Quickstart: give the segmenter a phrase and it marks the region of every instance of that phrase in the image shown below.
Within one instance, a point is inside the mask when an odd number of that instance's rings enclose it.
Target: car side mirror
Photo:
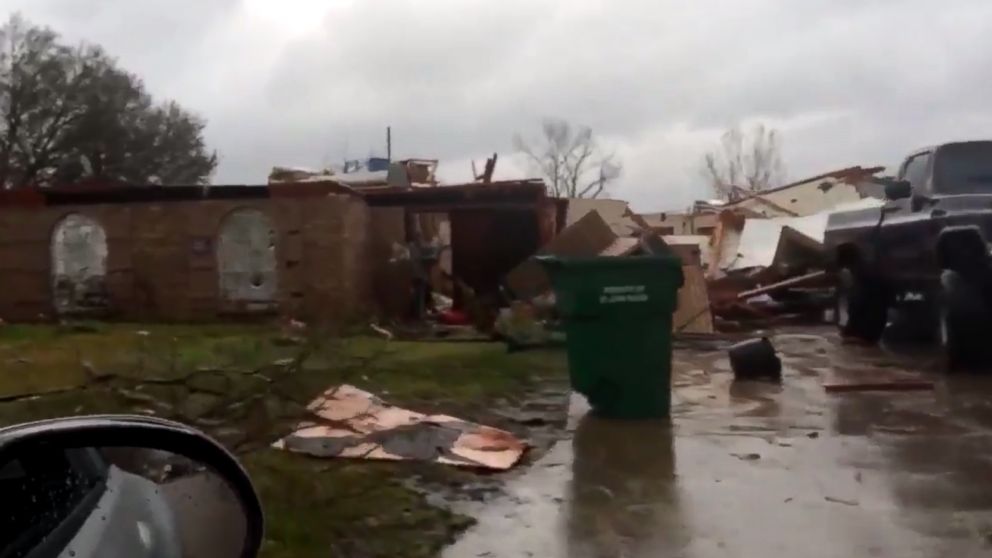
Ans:
[[[77,558],[120,556],[175,558],[203,557],[252,558],[258,555],[263,535],[263,517],[260,502],[246,471],[228,451],[203,433],[182,424],[152,417],[123,415],[99,415],[48,420],[0,428],[0,490],[4,504],[0,510],[0,556],[73,556]]]
[[[899,180],[885,184],[885,195],[888,200],[895,200],[910,197],[912,193],[912,188],[910,182],[905,180]]]

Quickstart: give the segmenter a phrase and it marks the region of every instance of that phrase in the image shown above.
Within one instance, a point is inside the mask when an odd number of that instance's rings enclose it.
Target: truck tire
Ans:
[[[941,282],[938,297],[938,338],[947,369],[951,371],[970,369],[986,363],[989,352],[986,348],[987,342],[982,330],[988,325],[989,313],[984,295],[977,282],[956,271],[944,270],[941,275]]]
[[[887,323],[887,318],[889,303],[888,291],[880,283],[872,281],[849,268],[843,268],[838,275],[835,303],[835,321],[843,337],[859,339],[871,343],[877,343],[880,339]]]

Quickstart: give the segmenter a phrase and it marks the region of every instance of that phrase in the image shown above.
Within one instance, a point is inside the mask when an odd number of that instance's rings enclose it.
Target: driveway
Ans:
[[[813,328],[772,337],[786,365],[783,384],[734,384],[725,355],[730,342],[678,343],[674,357],[674,396],[671,422],[615,422],[589,416],[580,401],[573,405],[571,432],[528,470],[508,483],[505,496],[463,510],[480,521],[445,553],[448,558],[511,557],[749,557],[788,556],[849,558],[854,556],[955,557],[989,556],[992,549],[992,376],[945,376],[925,354],[901,354],[879,348],[843,345],[830,328]],[[826,393],[822,382],[890,379],[894,376],[934,380],[936,389],[921,391]]]

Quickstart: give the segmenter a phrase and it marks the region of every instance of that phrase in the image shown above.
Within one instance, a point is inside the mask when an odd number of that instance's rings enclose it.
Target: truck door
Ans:
[[[898,177],[911,183],[912,197],[887,201],[883,211],[881,226],[878,232],[878,248],[877,261],[883,266],[885,275],[905,280],[921,279],[925,276],[929,259],[929,205],[919,203],[920,198],[930,193],[930,180],[932,164],[932,152],[928,151],[916,154],[907,159],[901,168]]]

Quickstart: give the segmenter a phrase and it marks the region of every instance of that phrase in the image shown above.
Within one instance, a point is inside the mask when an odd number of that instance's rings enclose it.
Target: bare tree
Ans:
[[[548,118],[543,121],[541,127],[541,135],[536,141],[527,141],[518,133],[514,138],[514,148],[525,156],[536,172],[540,173],[547,182],[549,193],[556,197],[583,198],[594,198],[601,194],[609,184],[620,176],[623,166],[613,153],[604,152],[594,137],[592,129],[585,126],[574,126],[565,120]]]
[[[203,140],[204,122],[172,102],[154,104],[139,78],[117,67],[116,61],[95,45],[66,46],[51,29],[32,25],[16,14],[0,27],[0,188],[69,183],[87,175],[104,176],[131,183],[193,184],[206,183],[217,163],[216,155],[207,150]]]
[[[781,158],[779,136],[777,131],[758,124],[747,134],[738,125],[728,129],[722,136],[719,148],[706,154],[703,162],[702,173],[710,183],[716,195],[727,201],[733,201],[757,192],[780,185],[784,178],[785,172]]]

